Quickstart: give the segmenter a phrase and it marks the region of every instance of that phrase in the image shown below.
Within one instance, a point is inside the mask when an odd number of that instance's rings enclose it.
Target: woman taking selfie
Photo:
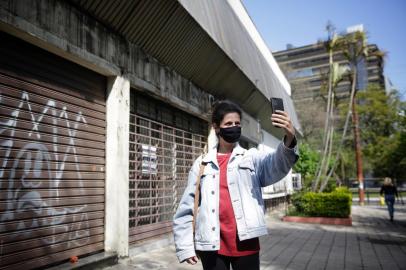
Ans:
[[[262,198],[261,188],[275,183],[285,177],[298,158],[294,128],[288,114],[282,110],[272,114],[271,121],[274,126],[282,128],[286,135],[274,153],[259,151],[254,148],[247,150],[241,147],[238,143],[241,133],[241,109],[235,104],[229,101],[222,101],[215,106],[212,115],[212,125],[216,138],[216,143],[208,149],[208,153],[198,158],[190,170],[187,186],[174,217],[174,236],[176,251],[179,261],[191,264],[196,264],[199,257],[205,270],[212,269],[230,269],[231,264],[234,270],[245,269],[259,269],[259,237],[268,234],[264,216],[264,202]]]

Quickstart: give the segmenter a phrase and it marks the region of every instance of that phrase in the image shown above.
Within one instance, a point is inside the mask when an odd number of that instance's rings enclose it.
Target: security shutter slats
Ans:
[[[28,240],[24,241],[24,246],[12,243],[8,244],[3,244],[3,248],[4,248],[11,252],[18,252],[22,251],[27,248],[31,249],[43,246],[43,242],[49,242],[54,241],[55,236],[59,241],[63,242],[70,238],[71,237],[70,232],[64,232],[66,233],[57,234],[45,237],[37,238],[30,240]],[[103,228],[101,227],[95,227],[93,228],[89,228],[89,232],[85,230],[75,230],[76,233],[80,235],[86,235],[84,234],[90,233],[90,235],[99,235],[103,234]]]
[[[42,254],[43,256],[36,257],[35,259],[22,261],[22,260],[14,264],[4,267],[0,267],[0,270],[13,270],[28,269],[39,268],[45,265],[47,265],[51,262],[57,262],[65,260],[74,254],[81,254],[81,253],[85,254],[93,252],[96,250],[102,250],[105,245],[101,242],[96,242],[98,243],[83,245],[79,248],[74,248],[60,252],[53,253],[49,253],[43,252]]]
[[[64,217],[59,216],[55,214],[51,216],[41,218],[37,218],[29,220],[19,220],[7,222],[3,222],[0,228],[0,233],[19,231],[23,235],[27,235],[31,234],[24,229],[28,226],[32,229],[39,229],[34,232],[41,234],[38,237],[42,237],[41,230],[48,230],[47,226],[61,225],[64,224],[68,228],[70,223],[82,221],[83,222],[85,218],[86,224],[82,223],[82,226],[88,228],[87,221],[89,220],[103,218],[105,213],[102,211],[96,211],[94,212],[87,212],[85,216],[84,213],[74,214],[68,214]],[[77,207],[66,207],[66,211],[77,211],[84,208],[79,206]],[[3,250],[3,255],[6,255],[9,251]],[[49,245],[53,243],[45,243]]]
[[[55,116],[52,115],[53,111],[53,107],[48,107],[46,112],[44,112],[44,106],[40,104],[36,104],[30,101],[30,109],[25,106],[18,110],[18,116],[22,119],[30,120],[33,114],[37,114],[41,116],[41,123],[51,125],[55,125],[61,127],[66,127],[66,123],[60,122],[62,123],[53,123]],[[7,106],[3,106],[3,110],[11,111],[15,108],[19,107],[21,104],[21,99],[8,98],[4,93],[2,97],[3,101],[3,104],[7,104]],[[86,120],[86,123],[102,130],[103,130],[104,126],[104,121],[94,118],[93,118],[88,115],[83,114]],[[77,113],[77,111],[65,111],[69,114],[73,114]],[[80,115],[76,115],[77,118]],[[98,132],[102,134],[104,133]]]
[[[0,32],[0,39],[2,42],[0,49],[0,55],[5,56],[0,58],[0,66],[7,66],[7,74],[12,75],[13,73],[30,79],[30,81],[46,87],[51,86],[52,89],[61,93],[65,93],[73,97],[78,97],[83,100],[88,100],[96,104],[105,104],[105,93],[97,90],[105,88],[105,81],[100,79],[102,76],[92,71],[82,67],[72,62],[66,61],[62,61],[59,56],[52,54],[30,44],[17,39],[3,32]]]
[[[27,250],[20,252],[16,252],[15,255],[7,256],[8,255],[2,256],[2,260],[3,264],[8,264],[13,263],[15,262],[14,257],[14,256],[18,256],[21,258],[25,258],[26,260],[30,260],[30,259],[35,261],[42,255],[44,255],[43,247],[38,247],[40,248],[36,248]],[[104,236],[102,235],[97,235],[90,237],[76,238],[76,240],[74,241],[80,242],[80,245],[87,244],[95,244],[99,243],[103,240]],[[56,253],[61,252],[66,250],[64,242],[60,243],[57,243],[52,245],[52,249],[56,252],[53,253]],[[9,266],[11,267],[6,269],[13,269],[11,268],[14,266]],[[6,268],[0,268],[0,269],[4,269]],[[69,240],[69,237],[68,239],[65,240]]]
[[[15,79],[11,80],[8,76],[0,74],[0,79],[2,80],[3,98],[7,98],[13,107],[20,104],[22,100],[25,101],[25,106],[28,101],[34,110],[39,105],[43,107],[40,109],[41,113],[44,106],[43,104],[47,104],[51,95],[54,102],[63,102],[70,105],[65,108],[66,111],[72,113],[76,113],[80,110],[82,114],[86,117],[92,117],[96,119],[100,119],[99,125],[103,127],[105,126],[104,120],[102,116],[105,111],[105,104],[101,105],[96,104],[92,106],[87,100],[84,101],[79,98],[73,98],[65,93],[61,94],[56,91],[46,91],[46,88],[39,85],[35,85],[29,82],[32,78],[24,78],[28,81],[19,81]],[[23,93],[26,92],[31,92],[30,95],[25,97],[25,99],[21,100],[22,94],[20,89],[24,89]],[[44,114],[52,115],[51,105],[50,110]],[[18,85],[12,86],[8,84],[19,82]],[[8,72],[0,67],[0,71]],[[27,107],[22,108],[27,110]],[[54,94],[57,98],[54,98]],[[89,120],[92,121],[92,118]]]
[[[95,164],[104,165],[105,163],[105,159],[101,157],[88,156],[84,155],[76,155],[76,158],[73,157],[72,154],[68,154],[66,158],[67,162],[69,162],[73,160],[78,162],[81,163],[91,163]],[[12,162],[13,159],[16,159],[19,153],[18,150],[8,149],[1,149],[0,154],[0,158],[4,158],[8,157],[8,161]],[[49,162],[55,161],[59,161],[57,157],[54,155],[50,155]]]
[[[96,180],[82,180],[79,184],[79,182],[75,180],[71,180],[65,179],[59,183],[58,186],[60,188],[79,188],[83,187],[84,188],[89,187],[87,188],[94,187],[99,187],[101,188],[105,186],[105,182],[104,179]],[[9,180],[1,179],[0,184],[2,188],[6,186]],[[43,179],[42,181],[45,185],[50,186],[51,186],[53,180],[49,180]]]
[[[101,135],[92,133],[84,132],[79,132],[75,138],[75,145],[84,147],[89,146],[93,148],[97,148],[100,147],[100,142],[105,142],[105,137]],[[13,132],[13,137],[22,139],[26,138],[27,132],[25,131],[33,125],[23,120],[20,123],[21,126],[25,126],[26,130],[16,130],[11,127],[4,128],[2,133],[0,137],[9,137]],[[48,127],[44,126],[42,128],[41,139],[45,142],[54,142],[56,136],[51,132],[54,131],[52,126]],[[69,135],[71,130],[63,128],[58,128],[58,140],[61,145],[67,145],[70,143],[70,139]],[[30,131],[34,133],[36,132]]]
[[[3,244],[12,244],[15,246],[20,246],[23,250],[26,245],[20,245],[14,240],[16,239],[20,242],[35,240],[38,244],[39,243],[43,242],[42,238],[53,239],[60,239],[57,237],[61,234],[66,233],[71,234],[75,232],[81,226],[82,222],[73,222],[66,226],[68,224],[56,225],[32,230],[42,235],[39,237],[31,237],[28,235],[17,232],[11,232],[3,233],[2,236],[4,240]],[[102,224],[104,223],[98,219],[88,220],[88,224],[87,228],[91,229],[96,228],[103,230]]]
[[[52,198],[47,200],[47,206],[49,207],[70,206],[75,206],[79,205],[86,204],[86,205],[96,203],[102,205],[103,205],[104,199],[104,195],[88,195],[90,196],[82,197],[65,197],[63,200],[57,199]],[[9,208],[7,201],[0,201],[0,211],[4,211],[8,209],[12,211],[19,207],[17,206],[12,206]],[[30,201],[35,205],[40,204],[42,200],[28,199],[26,199]]]
[[[42,143],[42,145],[48,149],[53,149],[53,151],[48,151],[49,154],[54,154],[59,153],[62,158],[66,155],[72,154],[79,155],[89,155],[99,157],[104,157],[104,149],[98,149],[86,147],[78,147],[73,143],[66,145],[58,144],[58,148],[54,148],[52,143]],[[32,141],[28,139],[37,139],[34,132],[30,134],[30,130],[26,130],[27,136],[28,137],[27,140],[13,140],[13,146],[7,149],[20,149],[25,146],[29,147],[29,145]],[[5,141],[9,141],[7,137],[2,136],[1,139]],[[75,148],[75,152],[71,152],[73,147]],[[59,141],[59,136],[58,139]]]
[[[105,100],[106,78],[8,35],[0,32],[0,115],[0,240],[2,253],[0,263],[0,269],[23,269],[42,268],[48,265],[67,261],[70,256],[79,256],[103,250],[104,245],[105,151]]]
[[[61,215],[65,215],[66,211],[66,207],[51,207],[45,206],[41,208],[42,212],[37,213],[36,217],[38,218],[47,217],[51,215],[57,217],[55,216]],[[75,209],[75,214],[87,212],[102,211],[104,210],[103,205],[97,204],[91,204],[86,207],[81,209],[79,204],[79,207],[75,206],[76,210]],[[29,219],[32,217],[32,213],[30,213],[30,210],[15,210],[9,212],[14,215],[16,221],[17,220],[24,220]]]
[[[137,234],[131,235],[129,240],[131,243],[135,243],[143,240],[161,235],[169,232],[172,231],[173,223],[171,222],[169,223],[165,223],[167,224],[161,223],[159,224],[160,226],[154,229],[152,229],[149,227],[147,227],[147,230],[143,231],[139,231]]]
[[[5,136],[10,136],[14,137],[14,132],[26,132],[26,135],[40,140],[43,134],[46,140],[46,136],[52,135],[53,142],[56,140],[60,141],[66,140],[66,137],[69,137],[70,139],[74,138],[76,143],[76,139],[87,138],[93,137],[98,140],[97,134],[86,132],[84,127],[80,129],[75,129],[72,125],[76,123],[70,123],[68,128],[62,127],[47,125],[33,121],[29,122],[25,120],[19,120],[17,128],[19,129],[17,131],[14,126],[10,125],[6,127],[0,132],[0,136],[7,137]],[[41,133],[40,135],[36,129],[38,125],[41,125]],[[15,118],[9,118],[12,122]],[[84,123],[80,123],[80,125],[87,125]],[[75,143],[70,141],[69,144]]]
[[[42,197],[41,198],[45,199],[46,198],[51,198],[55,196],[63,197],[72,196],[85,196],[86,194],[91,195],[99,195],[104,194],[104,188],[77,188],[63,189],[58,187],[57,189],[41,189],[31,188],[32,191],[35,191],[37,197],[38,195]],[[0,191],[0,196],[3,198],[7,198],[8,194],[11,192],[19,193],[21,189],[26,189],[26,187],[22,187],[20,188],[12,189],[10,188],[6,191]],[[40,182],[36,182],[32,181],[30,183],[34,184],[38,184]]]

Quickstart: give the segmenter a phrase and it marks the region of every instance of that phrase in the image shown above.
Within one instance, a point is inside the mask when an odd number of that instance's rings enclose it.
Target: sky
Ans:
[[[402,100],[406,100],[406,0],[279,0],[241,0],[265,42],[272,51],[285,50],[288,43],[296,47],[312,44],[318,40],[328,38],[325,29],[327,22],[331,21],[336,28],[338,32],[344,31],[350,26],[362,24],[367,33],[369,43],[376,44],[380,49],[388,53],[385,62],[384,72],[401,94]]]

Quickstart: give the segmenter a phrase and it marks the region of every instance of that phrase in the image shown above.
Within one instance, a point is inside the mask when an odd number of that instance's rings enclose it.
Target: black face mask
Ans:
[[[234,143],[238,141],[241,135],[241,127],[239,126],[235,126],[231,127],[225,128],[220,128],[219,135],[220,136],[227,142],[230,143]]]

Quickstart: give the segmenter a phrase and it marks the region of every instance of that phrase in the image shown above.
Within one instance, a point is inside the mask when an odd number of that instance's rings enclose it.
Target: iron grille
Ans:
[[[130,188],[129,201],[129,224],[130,242],[134,242],[171,231],[172,219],[187,183],[188,173],[195,159],[202,153],[206,139],[204,136],[186,131],[145,118],[135,114],[130,114],[130,177],[129,182]]]

